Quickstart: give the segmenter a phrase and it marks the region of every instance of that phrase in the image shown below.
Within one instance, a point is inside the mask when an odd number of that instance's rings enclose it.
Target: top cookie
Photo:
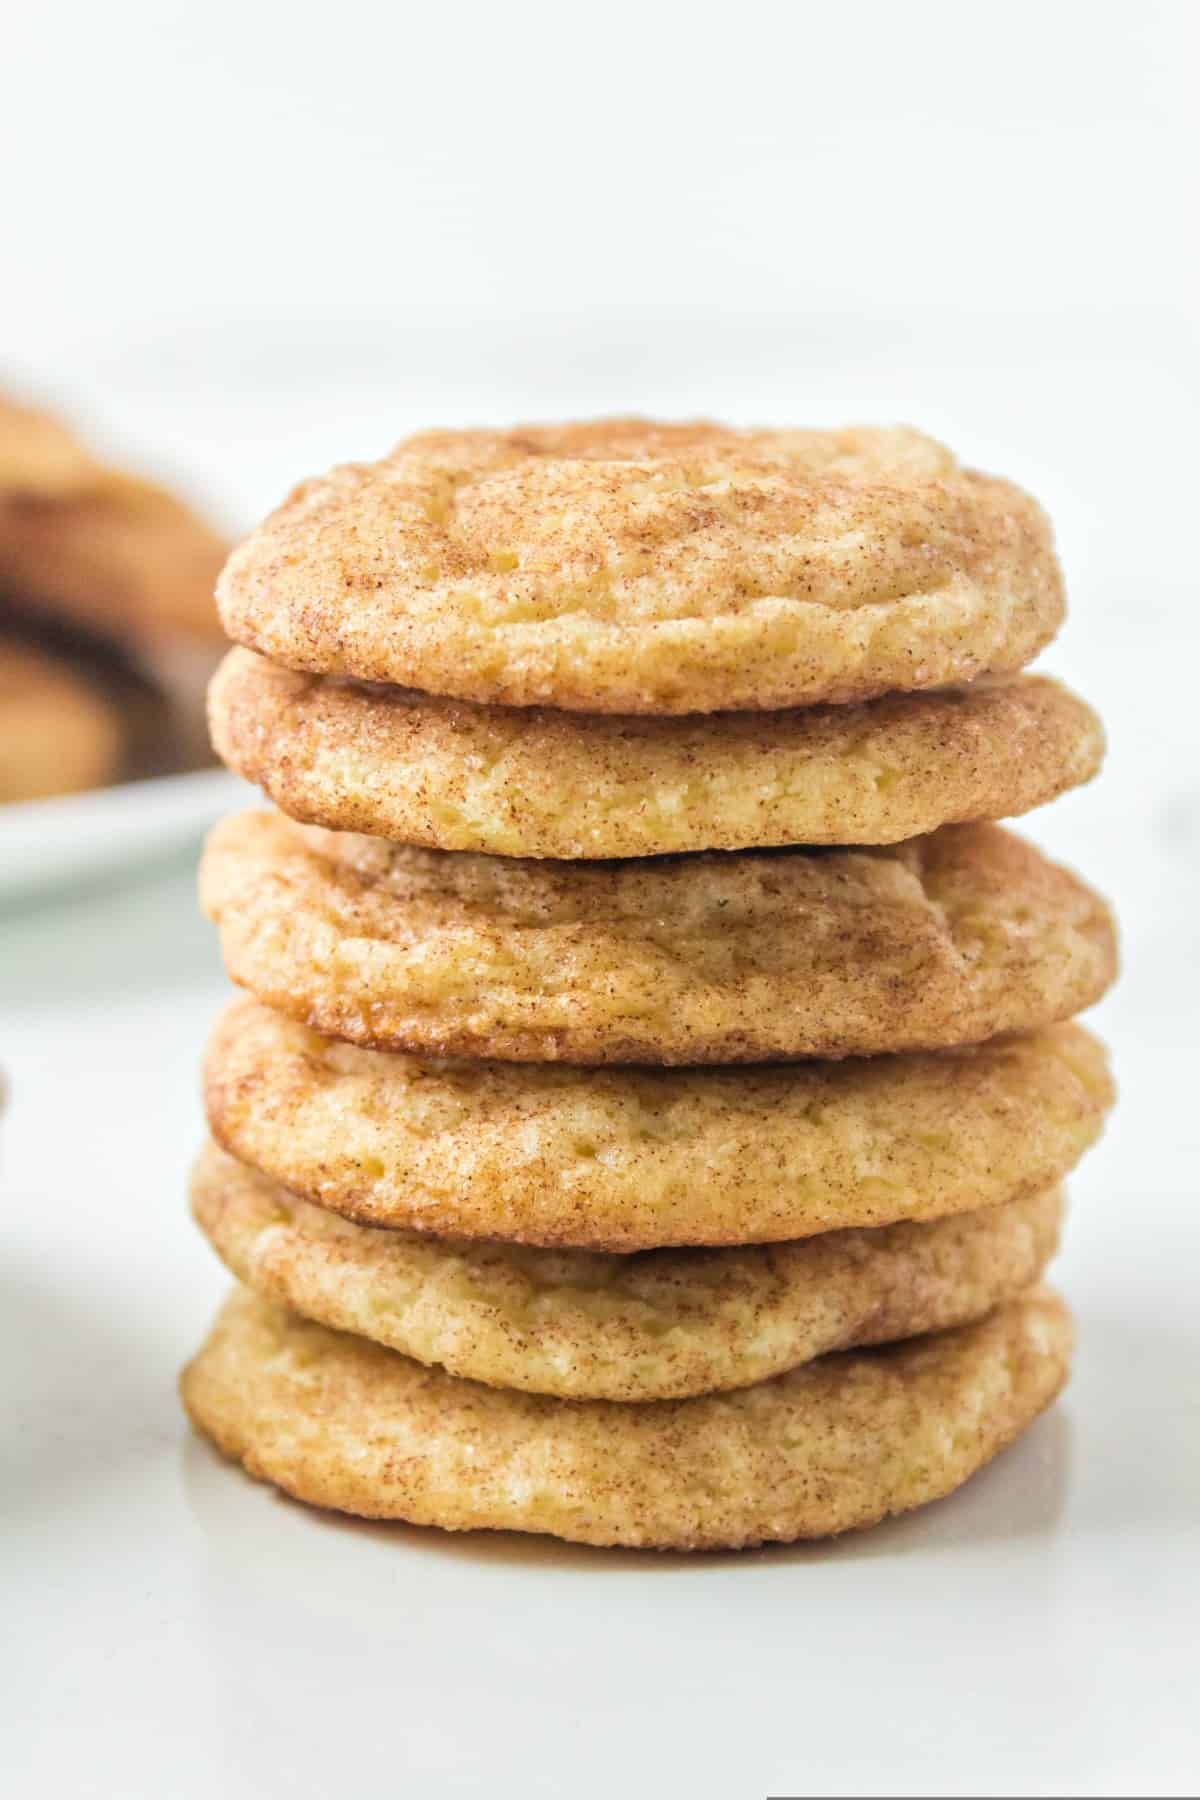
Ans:
[[[378,463],[348,465],[300,486],[228,560],[217,591],[228,634],[290,668],[400,684],[459,698],[600,712],[687,713],[853,701],[1020,669],[1051,639],[1064,613],[1061,581],[1047,519],[1033,500],[1004,481],[961,468],[947,449],[913,430],[736,431],[715,425],[620,420],[495,432],[433,432],[408,439]]]

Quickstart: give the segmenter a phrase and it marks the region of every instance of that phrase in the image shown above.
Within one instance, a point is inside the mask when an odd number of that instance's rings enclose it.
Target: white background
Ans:
[[[180,476],[239,529],[299,476],[423,425],[632,409],[794,423],[905,419],[1033,488],[1055,515],[1073,603],[1071,624],[1046,659],[1104,712],[1113,740],[1105,778],[1029,826],[1115,898],[1125,930],[1126,978],[1096,1018],[1115,1045],[1123,1110],[1080,1178],[1063,1277],[1082,1318],[1081,1370],[1064,1407],[973,1489],[934,1513],[837,1549],[680,1564],[333,1526],[250,1489],[185,1440],[170,1387],[222,1284],[184,1215],[184,1168],[199,1132],[194,1066],[222,984],[184,865],[0,915],[0,999],[12,1100],[3,1128],[3,1370],[15,1417],[4,1443],[12,1666],[0,1683],[21,1795],[315,1796],[365,1787],[424,1794],[1193,1793],[1198,1461],[1196,1332],[1200,806],[1195,528],[1198,407],[1195,87],[1200,7],[1178,4],[571,6],[116,4],[31,7],[6,22],[0,133],[5,179],[1,307],[8,378],[61,401],[116,449]]]

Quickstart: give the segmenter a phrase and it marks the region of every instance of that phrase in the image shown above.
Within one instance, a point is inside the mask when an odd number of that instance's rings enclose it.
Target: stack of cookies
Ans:
[[[235,648],[210,692],[217,749],[277,807],[225,820],[206,848],[201,891],[242,998],[218,1023],[205,1070],[211,1143],[194,1177],[194,1216],[240,1283],[182,1384],[195,1425],[253,1473],[318,1506],[457,1529],[512,1527],[594,1544],[702,1548],[836,1534],[949,1493],[1019,1434],[1061,1389],[1071,1353],[1068,1313],[1038,1282],[1059,1238],[1062,1179],[1099,1132],[1112,1095],[1102,1046],[1071,1018],[1102,995],[1116,968],[1112,918],[1093,891],[993,821],[1034,808],[1097,771],[1103,736],[1090,709],[1053,681],[1019,673],[1061,623],[1063,596],[1048,523],[1032,500],[909,430],[755,431],[632,422],[418,436],[382,460],[303,484],[229,560],[217,596]]]

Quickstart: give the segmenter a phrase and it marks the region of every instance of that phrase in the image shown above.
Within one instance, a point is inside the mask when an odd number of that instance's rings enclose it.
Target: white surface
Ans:
[[[0,808],[0,901],[13,899],[160,859],[198,841],[223,813],[255,800],[255,791],[224,770],[209,770],[132,783],[82,794]]]

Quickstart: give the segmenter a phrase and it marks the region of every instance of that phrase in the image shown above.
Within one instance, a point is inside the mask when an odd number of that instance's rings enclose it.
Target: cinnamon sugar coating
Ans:
[[[687,713],[853,701],[1020,669],[1052,638],[1065,605],[1049,524],[1037,504],[1010,483],[962,468],[947,449],[913,430],[737,431],[713,424],[615,420],[501,431],[430,432],[407,440],[379,462],[343,466],[301,485],[229,558],[217,591],[229,636],[288,668],[390,683],[477,701],[623,713]]]

